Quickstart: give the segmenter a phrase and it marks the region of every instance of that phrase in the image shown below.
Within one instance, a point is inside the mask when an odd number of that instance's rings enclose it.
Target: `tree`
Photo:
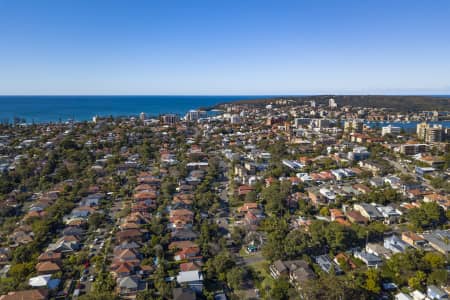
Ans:
[[[407,216],[409,221],[414,228],[419,229],[433,228],[438,226],[446,221],[446,217],[442,207],[437,204],[438,203],[432,202],[421,203],[423,204],[418,208],[414,208],[410,210]]]
[[[256,191],[253,190],[251,191],[245,195],[245,202],[254,202],[256,200],[257,196],[257,195]]]
[[[429,266],[431,270],[442,268],[445,266],[446,260],[444,256],[444,255],[441,254],[436,252],[428,252],[424,255],[423,259]]]
[[[423,274],[417,274],[417,271],[425,272],[429,269],[429,265],[423,258],[425,252],[411,249],[404,252],[394,254],[390,259],[386,261],[382,268],[382,272],[383,278],[387,278],[393,281],[398,285],[409,284],[408,279],[414,277],[416,277],[410,281],[411,285],[417,285],[417,278],[421,279],[423,278],[418,278]]]
[[[230,287],[234,290],[236,290],[240,289],[245,278],[246,272],[241,268],[235,267],[233,268],[227,272],[226,277],[227,282]]]
[[[286,181],[281,183],[276,181],[269,186],[263,189],[261,193],[261,198],[265,204],[266,213],[280,216],[285,212],[285,201],[290,193],[290,182]]]
[[[212,279],[217,278],[222,281],[226,280],[227,272],[235,266],[235,261],[231,255],[231,253],[225,250],[213,257],[207,261],[205,267],[207,274],[208,278]]]
[[[117,300],[120,298],[113,293],[109,292],[90,292],[90,293],[83,295],[78,298],[81,300]]]
[[[13,264],[11,267],[9,271],[9,275],[13,278],[14,283],[17,285],[26,280],[29,275],[34,271],[34,265],[31,261],[31,263],[23,263]]]
[[[152,300],[158,298],[155,295],[156,291],[152,289],[153,290],[147,290],[138,292],[136,296],[136,300]]]
[[[311,280],[305,283],[302,288],[300,292],[300,299],[313,300],[317,299],[322,300],[326,300],[331,299],[340,300],[349,299],[347,300],[358,299],[367,299],[368,297],[367,292],[359,287],[353,278],[338,277],[334,275],[325,274],[319,279],[315,280]]]
[[[299,257],[306,252],[309,248],[310,241],[310,237],[304,232],[299,230],[294,230],[289,232],[286,237],[284,243],[284,251],[286,258],[295,259]]]
[[[270,217],[263,221],[262,228],[268,233],[267,241],[263,247],[262,252],[263,256],[270,261],[273,261],[279,259],[285,259],[284,247],[283,243],[286,236],[288,232],[288,224],[286,220],[275,217]]]
[[[369,269],[365,272],[366,278],[365,284],[364,288],[368,291],[375,294],[379,294],[381,287],[380,288],[381,279],[380,275],[378,271],[374,269]]]
[[[96,280],[93,284],[94,291],[103,293],[106,292],[111,292],[113,291],[115,286],[115,282],[113,278],[109,272],[104,272],[104,271],[99,273]]]
[[[330,215],[330,211],[328,207],[325,206],[321,208],[319,214],[320,212],[320,215],[324,216],[328,216]]]
[[[426,278],[426,274],[422,271],[417,271],[414,276],[408,279],[408,285],[413,289],[423,290],[423,286],[425,282]]]
[[[88,223],[88,225],[90,230],[94,230],[96,229],[103,223],[104,217],[103,215],[97,212],[96,212],[89,216]]]
[[[160,262],[153,276],[154,281],[154,285],[159,294],[163,297],[169,298],[171,296],[172,292],[172,286],[168,283],[166,282],[167,272],[167,261],[163,260],[160,260]]]
[[[350,228],[346,227],[335,222],[330,223],[322,221],[313,221],[309,229],[311,237],[312,244],[318,246],[319,248],[323,248],[328,246],[330,250],[334,252],[341,251],[345,250],[357,244],[358,243],[358,239],[355,232]]]
[[[270,299],[279,300],[288,300],[289,298],[289,290],[290,286],[289,283],[286,278],[281,277],[275,281],[270,291]]]
[[[433,270],[429,275],[427,280],[428,284],[440,285],[447,284],[448,278],[448,271],[445,269],[435,269],[437,270]]]

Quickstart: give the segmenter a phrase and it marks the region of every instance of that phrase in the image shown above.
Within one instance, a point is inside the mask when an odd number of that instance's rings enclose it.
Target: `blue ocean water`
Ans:
[[[407,133],[415,132],[417,127],[417,124],[422,123],[418,121],[400,122],[378,121],[372,121],[370,122],[366,122],[366,124],[370,126],[372,128],[379,128],[390,125],[404,129]],[[427,123],[432,125],[436,124],[441,125],[446,128],[450,128],[450,121],[432,121]]]
[[[156,116],[160,114],[167,113],[185,114],[188,110],[203,107],[210,107],[220,103],[225,102],[272,97],[274,95],[260,95],[256,96],[248,95],[243,96],[236,95],[232,96],[0,96],[0,122],[12,122],[15,117],[22,118],[28,123],[37,122],[35,123],[66,121],[70,119],[77,121],[91,120],[94,115],[105,116],[126,116],[137,115],[143,111],[150,116]],[[417,122],[399,123],[392,123],[392,125],[401,127],[410,132],[415,129]],[[370,122],[370,126],[386,126],[391,123],[384,122]],[[446,127],[450,127],[450,121],[440,122]]]
[[[15,117],[23,118],[27,123],[32,123],[65,121],[71,119],[76,121],[91,120],[94,115],[105,116],[126,116],[137,115],[142,112],[152,116],[156,116],[163,113],[168,113],[185,114],[188,110],[203,107],[209,107],[219,103],[249,99],[258,99],[268,96],[0,96],[0,122],[8,121],[12,122]]]

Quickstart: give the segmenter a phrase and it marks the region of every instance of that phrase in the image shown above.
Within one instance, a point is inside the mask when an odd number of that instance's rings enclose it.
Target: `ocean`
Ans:
[[[379,128],[390,125],[393,126],[402,128],[405,132],[410,133],[415,132],[418,124],[422,122],[416,121],[400,122],[378,121],[369,121],[371,122],[366,122],[367,125],[372,128]],[[450,128],[450,121],[430,121],[432,122],[427,122],[428,124],[435,125],[433,124],[441,125],[446,128]]]
[[[160,114],[167,113],[185,114],[188,110],[203,107],[210,107],[223,102],[228,102],[242,100],[263,98],[268,96],[239,96],[234,96],[0,96],[0,122],[11,122],[16,118],[24,119],[28,123],[37,123],[66,121],[70,119],[77,121],[91,120],[93,116],[97,115],[102,116],[125,116],[138,115],[143,112],[150,116],[156,116]]]
[[[143,112],[150,116],[157,116],[164,113],[172,113],[183,115],[191,109],[196,109],[202,107],[211,107],[219,103],[262,98],[275,97],[274,95],[216,96],[209,96],[0,96],[0,122],[13,122],[14,118],[18,118],[22,119],[27,123],[63,122],[69,120],[80,121],[91,120],[94,115],[104,116],[136,116]],[[369,122],[369,126],[376,127],[386,126],[390,124],[401,127],[408,131],[414,130],[417,122],[401,122],[397,123]],[[450,127],[450,121],[439,122],[446,127]]]

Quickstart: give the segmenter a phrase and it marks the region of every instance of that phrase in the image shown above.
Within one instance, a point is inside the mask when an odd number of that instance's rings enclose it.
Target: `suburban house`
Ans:
[[[384,240],[383,246],[387,249],[391,251],[395,254],[396,253],[404,252],[410,246],[403,241],[396,235],[391,235],[393,236],[387,237]]]
[[[59,263],[61,262],[62,254],[57,252],[47,251],[48,252],[43,252],[38,258],[38,262],[45,262],[47,261],[55,263]]]
[[[368,223],[368,218],[364,217],[360,212],[355,210],[351,210],[346,212],[347,219],[352,223],[357,224],[364,225]]]
[[[370,221],[373,221],[382,220],[383,218],[382,214],[376,209],[376,207],[370,204],[366,203],[357,203],[359,204],[354,204],[354,210],[358,211],[359,213]]]
[[[136,276],[125,276],[127,277],[119,278],[118,281],[117,285],[119,290],[119,294],[122,296],[128,296],[133,295],[137,293],[139,289],[139,285],[140,279]]]
[[[383,264],[383,260],[379,257],[373,254],[369,253],[365,251],[358,251],[354,253],[354,255],[355,257],[361,260],[370,268],[377,268]]]
[[[423,236],[428,242],[431,247],[445,255],[447,255],[450,251],[450,243],[448,242],[450,239],[450,231],[448,230],[433,230],[435,231],[428,232],[423,234]]]
[[[50,274],[52,274],[61,271],[61,269],[59,265],[53,262],[49,261],[45,261],[43,262],[39,262],[36,266],[36,270],[39,275]]]
[[[126,230],[118,231],[116,234],[116,238],[119,243],[121,243],[127,241],[132,242],[130,241],[141,242],[143,241],[143,234],[140,230],[136,229],[128,229]]]
[[[48,299],[48,291],[45,289],[33,289],[29,290],[17,291],[9,292],[8,294],[0,296],[0,300],[44,300]]]
[[[413,232],[409,231],[405,231],[407,232],[402,232],[401,238],[404,242],[413,247],[416,248],[420,249],[426,246],[428,244],[427,243],[426,239]]]
[[[196,292],[201,293],[203,289],[203,276],[200,271],[184,271],[186,272],[180,271],[182,272],[179,272],[176,278],[177,282],[181,285],[186,285]]]
[[[357,266],[348,254],[341,252],[342,253],[338,253],[333,260],[337,265],[342,266],[342,264],[344,264],[350,268],[352,270],[356,269],[357,267]]]
[[[343,273],[339,266],[333,262],[331,260],[328,255],[324,255],[326,254],[315,257],[315,261],[324,272],[329,273],[334,269],[335,274],[341,274]]]
[[[379,257],[383,257],[387,259],[390,259],[392,255],[392,251],[389,250],[384,247],[383,246],[383,245],[375,243],[367,243],[365,249],[367,253],[370,253],[375,255]]]

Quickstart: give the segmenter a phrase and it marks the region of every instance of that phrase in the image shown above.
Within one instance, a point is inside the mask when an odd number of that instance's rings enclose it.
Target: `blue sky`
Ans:
[[[325,93],[350,94],[360,93],[369,94],[450,94],[450,1],[446,0],[312,0],[306,1],[222,0],[29,0],[0,0],[0,94],[266,94],[321,94]]]

